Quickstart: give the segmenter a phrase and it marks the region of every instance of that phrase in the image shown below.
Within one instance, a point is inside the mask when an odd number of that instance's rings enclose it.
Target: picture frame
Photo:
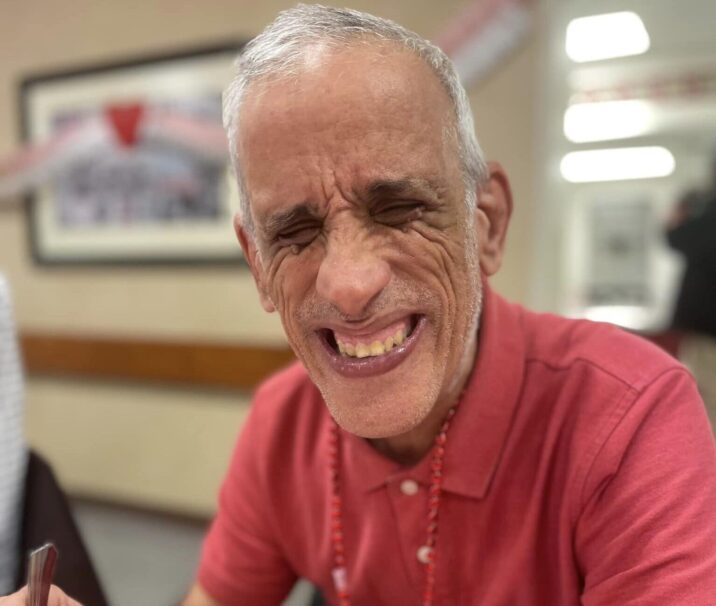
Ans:
[[[596,196],[588,207],[587,260],[584,275],[588,276],[585,295],[587,307],[622,305],[649,307],[653,302],[653,237],[656,230],[654,215],[654,206],[648,196],[637,194],[614,200],[607,196]]]
[[[26,200],[28,233],[32,257],[40,265],[242,264],[243,257],[231,224],[239,202],[228,160],[199,158],[183,149],[132,144],[86,154],[66,170],[58,171]],[[187,50],[26,76],[20,84],[19,101],[23,141],[32,144],[43,144],[65,128],[106,112],[106,107],[158,107],[193,115],[219,126],[221,119],[221,93],[231,79],[233,62],[244,44],[234,41]]]

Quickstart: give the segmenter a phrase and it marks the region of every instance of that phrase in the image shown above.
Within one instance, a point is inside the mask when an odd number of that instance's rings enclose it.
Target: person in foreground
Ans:
[[[311,5],[285,11],[246,48],[225,99],[225,118],[243,206],[235,226],[266,311],[277,311],[300,362],[268,380],[258,391],[223,485],[218,512],[206,539],[196,582],[184,606],[279,605],[299,576],[315,582],[331,605],[696,605],[712,604],[716,595],[716,452],[704,409],[690,376],[676,361],[645,342],[608,326],[535,314],[502,299],[487,283],[500,267],[512,205],[507,177],[498,164],[485,163],[476,141],[467,99],[449,60],[436,47],[394,23],[356,12]]]

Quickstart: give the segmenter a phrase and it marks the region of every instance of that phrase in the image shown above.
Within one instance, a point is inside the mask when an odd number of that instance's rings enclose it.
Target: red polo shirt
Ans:
[[[437,549],[436,605],[522,606],[582,604],[586,606],[705,606],[716,603],[716,451],[704,409],[690,376],[676,361],[646,342],[606,325],[535,314],[488,292],[482,320],[476,366],[449,433]],[[331,422],[321,397],[302,367],[296,364],[260,387],[221,491],[219,510],[205,543],[199,573],[199,584],[222,605],[278,605],[297,577],[305,577],[321,588],[330,604],[334,602],[328,499],[330,487],[326,452]],[[363,440],[344,432],[342,469],[345,541],[349,588],[353,606],[420,605],[425,571],[416,554],[425,540],[430,456],[410,469],[382,457]]]

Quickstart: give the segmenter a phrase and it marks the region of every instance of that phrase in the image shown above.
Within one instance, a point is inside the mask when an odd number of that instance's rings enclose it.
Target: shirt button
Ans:
[[[411,496],[417,494],[419,489],[418,483],[411,479],[406,479],[401,482],[400,487],[401,492],[405,495]]]
[[[431,547],[424,545],[417,549],[417,558],[421,563],[425,564],[429,563],[430,559]]]

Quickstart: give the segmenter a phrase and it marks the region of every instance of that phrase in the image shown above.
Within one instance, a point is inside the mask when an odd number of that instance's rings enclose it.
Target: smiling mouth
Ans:
[[[402,321],[394,324],[369,336],[355,337],[348,335],[341,335],[329,329],[327,330],[326,337],[333,349],[341,355],[353,358],[363,358],[380,356],[403,344],[412,334],[418,322],[418,316],[410,316]]]
[[[425,322],[425,315],[411,315],[371,334],[357,335],[339,332],[329,329],[323,329],[318,332],[328,354],[329,362],[333,368],[341,374],[354,377],[363,377],[386,372],[394,368],[404,360],[416,344]]]

